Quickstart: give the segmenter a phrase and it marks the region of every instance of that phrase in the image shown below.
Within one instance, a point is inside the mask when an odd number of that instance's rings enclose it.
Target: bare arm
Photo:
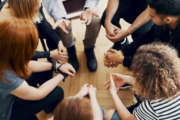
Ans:
[[[151,18],[150,16],[149,16],[147,8],[136,18],[136,19],[133,23],[127,30],[129,34],[131,34],[139,28],[145,24],[152,19]]]
[[[64,77],[60,74],[59,74],[53,78],[49,80],[43,84],[38,88],[33,87],[28,85],[27,82],[24,81],[18,88],[11,92],[11,94],[16,96],[22,99],[27,100],[39,100],[44,98],[54,90],[55,88],[59,83],[60,82],[62,81]]]
[[[93,120],[103,120],[103,118],[101,110],[96,97],[96,88],[95,88],[91,85],[89,88],[89,93],[91,105],[93,114]]]
[[[105,24],[111,23],[111,21],[116,12],[118,8],[119,2],[119,0],[108,0],[108,7],[107,5],[106,13]]]
[[[32,72],[40,72],[47,71],[52,69],[52,63],[48,62],[44,62],[34,61],[30,61],[29,64],[30,69],[31,67]]]
[[[112,92],[111,91],[111,95],[114,103],[117,111],[118,113],[118,114],[122,120],[136,120],[136,117],[127,110],[129,109],[127,109],[119,98],[120,97],[116,94],[118,93]]]

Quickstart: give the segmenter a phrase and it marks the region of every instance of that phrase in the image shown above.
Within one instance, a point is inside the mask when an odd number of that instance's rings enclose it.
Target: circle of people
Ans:
[[[80,65],[77,58],[75,45],[76,39],[72,33],[71,20],[67,18],[64,6],[61,0],[1,0],[0,5],[1,12],[0,15],[0,91],[0,120],[38,120],[36,114],[42,110],[48,113],[53,113],[52,120],[180,120],[180,64],[179,56],[180,50],[180,0],[108,0],[108,4],[101,18],[97,12],[97,6],[100,0],[85,0],[85,4],[81,14],[80,19],[86,27],[86,33],[83,41],[84,47],[84,52],[87,59],[87,66],[90,72],[96,72],[98,65],[94,50],[95,45],[101,26],[105,27],[106,33],[106,37],[113,42],[113,46],[104,54],[104,65],[108,67],[116,67],[120,64],[132,71],[133,75],[128,75],[116,73],[110,73],[110,77],[104,84],[105,88],[109,91],[115,106],[115,110],[108,110],[105,112],[99,104],[96,97],[96,89],[93,85],[85,84],[76,95],[64,98],[64,91],[58,84],[63,81],[69,76],[73,77],[79,69]],[[128,87],[133,87],[135,98],[136,96],[138,102],[128,108],[124,105],[118,95],[119,89]],[[47,42],[48,51],[45,46],[43,51],[36,51],[39,40],[44,46],[44,40]],[[48,22],[45,16],[43,7],[54,20],[53,26]],[[120,18],[131,24],[127,29],[121,28]],[[36,61],[40,58],[47,58],[48,62],[44,62]],[[133,42],[130,43],[126,36],[132,35]],[[55,76],[52,74],[56,72]]]

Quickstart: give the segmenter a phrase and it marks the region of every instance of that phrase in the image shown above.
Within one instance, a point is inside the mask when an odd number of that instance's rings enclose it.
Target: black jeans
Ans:
[[[62,88],[58,87],[56,87],[49,95],[41,100],[35,101],[24,100],[17,98],[13,106],[12,114],[11,119],[12,120],[39,120],[36,118],[36,114],[42,110],[44,110],[48,113],[53,112],[53,111],[56,106],[64,97],[64,92]],[[45,72],[33,74],[32,75],[29,79],[28,81],[27,79],[28,84],[33,85],[31,86],[37,87],[37,84],[41,85],[42,84],[48,80],[50,79],[52,72],[50,71],[46,71],[48,72]]]
[[[42,19],[40,23],[36,23],[36,26],[38,30],[39,36],[41,40],[44,39],[46,40],[47,45],[49,49],[49,50],[53,50],[56,49],[61,38],[60,37],[60,33],[59,35],[58,30],[54,30],[51,25],[47,20],[45,17],[44,13],[42,9],[42,6],[40,9],[41,16],[42,14]]]

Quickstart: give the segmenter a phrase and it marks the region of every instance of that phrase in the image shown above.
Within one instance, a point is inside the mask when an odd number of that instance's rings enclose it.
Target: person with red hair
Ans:
[[[1,13],[0,28],[0,65],[0,107],[1,105],[0,114],[0,120],[37,120],[35,114],[43,110],[50,112],[52,112],[57,104],[63,99],[64,95],[63,89],[57,86],[64,78],[63,74],[58,74],[51,79],[43,83],[38,84],[38,80],[36,80],[37,86],[31,86],[31,80],[29,81],[31,73],[44,71],[51,70],[53,67],[52,63],[46,62],[42,62],[30,61],[33,55],[38,44],[38,33],[35,26],[31,21],[24,19],[18,19],[10,17],[4,16]],[[63,66],[59,66],[57,69],[61,72],[63,68],[64,70]]]

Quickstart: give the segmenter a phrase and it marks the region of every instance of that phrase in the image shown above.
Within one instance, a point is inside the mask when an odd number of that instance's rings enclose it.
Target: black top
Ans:
[[[177,28],[173,30],[168,26],[162,26],[164,27],[160,26],[154,25],[150,31],[145,35],[142,37],[141,38],[143,39],[140,39],[137,41],[132,42],[131,44],[123,48],[122,51],[124,55],[125,58],[124,59],[123,65],[127,67],[131,67],[130,66],[132,62],[133,57],[136,52],[136,51],[139,47],[140,46],[144,44],[152,43],[153,42],[158,41],[167,43],[172,46],[178,51],[179,56],[180,58],[180,24],[176,27]]]

